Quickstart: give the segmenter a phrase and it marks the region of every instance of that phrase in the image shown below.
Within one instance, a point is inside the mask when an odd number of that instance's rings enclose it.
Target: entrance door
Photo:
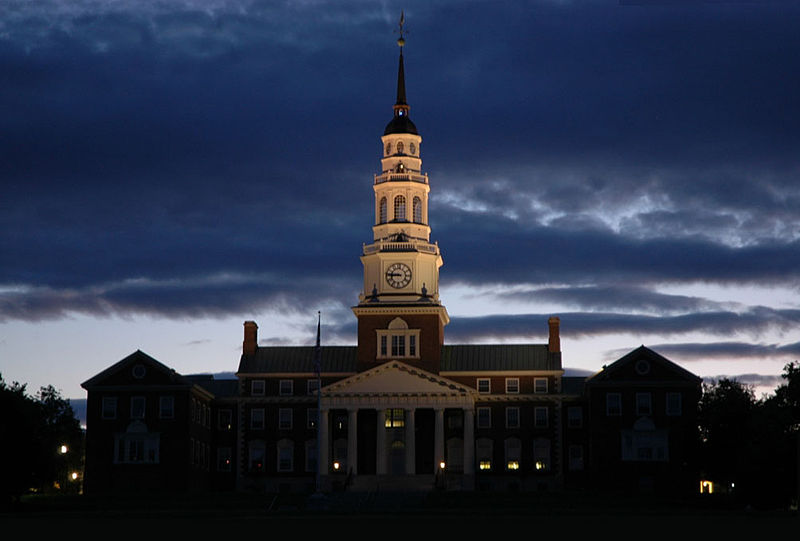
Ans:
[[[405,445],[403,441],[396,440],[392,442],[390,452],[390,473],[393,475],[404,475],[406,471],[405,468]]]

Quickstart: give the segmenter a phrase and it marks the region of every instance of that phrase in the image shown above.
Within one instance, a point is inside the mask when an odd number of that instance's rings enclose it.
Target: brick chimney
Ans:
[[[557,317],[550,317],[548,321],[549,328],[549,332],[548,351],[552,353],[560,353],[560,338],[559,331],[560,319]]]
[[[243,349],[242,351],[243,355],[249,356],[254,355],[257,348],[257,341],[258,343],[257,333],[258,325],[253,321],[244,321],[244,334]]]

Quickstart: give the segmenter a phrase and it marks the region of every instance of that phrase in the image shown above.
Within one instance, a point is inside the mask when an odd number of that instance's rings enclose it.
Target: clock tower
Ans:
[[[381,138],[381,171],[374,175],[374,219],[372,242],[364,245],[361,260],[363,265],[364,281],[358,304],[353,310],[358,319],[358,353],[359,371],[392,360],[400,361],[438,374],[445,326],[450,321],[447,312],[439,299],[439,268],[444,264],[437,244],[430,241],[431,232],[428,220],[428,198],[430,190],[427,174],[421,171],[421,137],[409,116],[410,108],[406,100],[403,49],[405,44],[402,18],[398,43],[400,48],[396,102],[393,107],[393,117],[387,125]]]

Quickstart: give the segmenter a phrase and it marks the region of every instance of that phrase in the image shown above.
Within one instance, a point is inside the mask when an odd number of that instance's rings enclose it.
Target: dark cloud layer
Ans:
[[[372,209],[371,174],[379,168],[379,139],[393,103],[397,49],[391,31],[402,6],[410,28],[405,62],[412,116],[423,135],[424,169],[431,174],[431,226],[445,253],[442,282],[495,289],[502,300],[560,303],[565,335],[727,333],[796,332],[800,325],[795,298],[782,307],[732,306],[695,296],[658,293],[658,284],[779,285],[796,291],[800,281],[800,192],[798,185],[800,136],[800,7],[792,3],[687,4],[653,7],[604,2],[412,2],[396,7],[358,1],[310,3],[192,2],[177,3],[13,2],[0,9],[0,182],[0,321],[54,319],[76,312],[102,315],[136,313],[177,317],[241,314],[323,301],[338,307],[331,329],[352,339],[354,323],[345,316],[360,287],[359,248],[371,238]],[[454,317],[447,338],[457,340],[543,335],[541,314],[517,316]],[[773,345],[780,355],[795,351],[796,345]],[[770,356],[769,347],[752,346],[750,354]]]

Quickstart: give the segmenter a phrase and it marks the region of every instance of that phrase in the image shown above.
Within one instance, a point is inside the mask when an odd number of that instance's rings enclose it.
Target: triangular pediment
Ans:
[[[192,386],[192,382],[188,380],[170,368],[140,350],[138,350],[81,384],[86,389],[102,386],[126,386],[135,385],[139,386],[152,385],[179,385]]]
[[[477,392],[473,389],[445,378],[398,361],[391,361],[322,388],[323,396],[381,395],[404,396],[466,396]]]

